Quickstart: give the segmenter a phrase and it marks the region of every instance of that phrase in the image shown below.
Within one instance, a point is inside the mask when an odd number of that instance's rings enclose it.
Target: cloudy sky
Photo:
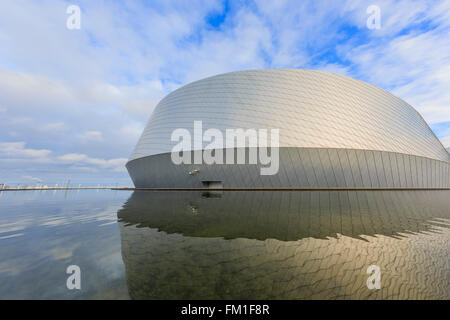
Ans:
[[[88,185],[109,184],[132,185],[124,167],[151,112],[162,97],[183,84],[219,73],[247,69],[281,67],[319,69],[346,75],[369,82],[388,90],[410,103],[420,112],[446,147],[450,146],[450,1],[281,1],[216,1],[210,0],[168,1],[114,1],[0,0],[0,183],[44,184],[67,183]],[[67,29],[67,7],[76,4],[81,8],[81,29]],[[381,29],[369,29],[366,24],[369,16],[366,9],[371,5],[378,5],[381,15]]]

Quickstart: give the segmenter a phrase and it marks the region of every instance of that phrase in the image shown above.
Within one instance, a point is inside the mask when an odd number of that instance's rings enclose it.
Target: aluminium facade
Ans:
[[[127,168],[136,188],[204,188],[210,186],[237,189],[378,189],[450,188],[450,155],[417,111],[404,101],[377,87],[355,79],[322,71],[287,69],[270,69],[234,72],[215,76],[191,83],[176,90],[165,97],[155,108],[127,164]],[[279,129],[279,171],[273,175],[260,175],[261,164],[174,164],[171,159],[171,152],[177,143],[171,140],[172,132],[181,127],[193,132],[195,121],[202,121],[203,129],[214,128],[224,132],[229,128],[256,129]],[[205,151],[201,148],[191,153]]]

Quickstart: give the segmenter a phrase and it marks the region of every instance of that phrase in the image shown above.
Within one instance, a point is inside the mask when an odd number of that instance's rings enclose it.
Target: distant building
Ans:
[[[230,188],[269,189],[284,188],[307,189],[360,188],[369,189],[392,188],[450,188],[450,155],[418,112],[404,101],[376,86],[344,76],[313,70],[270,69],[235,72],[215,76],[191,83],[176,90],[165,97],[156,107],[126,166],[136,188]],[[215,128],[225,132],[228,128],[257,129],[279,129],[279,171],[273,175],[260,175],[261,164],[176,164],[171,161],[171,153],[176,143],[171,140],[172,133],[178,128],[185,128],[193,132],[194,121],[202,121],[203,129]],[[203,144],[198,152],[205,152]]]

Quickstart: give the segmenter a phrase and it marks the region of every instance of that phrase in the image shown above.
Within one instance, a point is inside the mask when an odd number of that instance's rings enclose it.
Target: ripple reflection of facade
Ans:
[[[161,192],[135,191],[118,213],[122,255],[125,266],[128,291],[132,299],[371,299],[450,299],[448,275],[448,249],[450,245],[450,231],[449,192],[444,190],[360,191],[337,191],[221,192],[217,191]],[[366,269],[374,263],[383,270],[381,290],[368,290],[366,283],[368,276]],[[223,196],[211,198],[205,194],[222,193]]]
[[[320,71],[285,69],[271,69],[234,72],[215,76],[191,83],[176,90],[165,97],[156,107],[126,167],[136,187],[141,188],[201,188],[250,189],[406,189],[422,188],[437,189],[450,187],[450,155],[417,111],[407,103],[380,88],[352,78]],[[174,164],[171,157],[175,143],[170,136],[178,127],[194,131],[195,121],[202,121],[203,131],[213,127],[224,132],[228,129],[239,128],[244,130],[279,129],[279,167],[276,174],[260,175],[262,164],[205,164]],[[205,152],[205,145],[197,149],[193,148],[188,153]],[[250,153],[250,147],[246,144],[243,149],[246,156]],[[232,150],[223,148],[223,155]]]

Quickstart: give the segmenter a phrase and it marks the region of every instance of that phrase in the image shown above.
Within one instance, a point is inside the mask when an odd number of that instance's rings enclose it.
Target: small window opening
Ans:
[[[213,189],[223,189],[223,182],[221,181],[202,181],[202,184],[204,188]]]

